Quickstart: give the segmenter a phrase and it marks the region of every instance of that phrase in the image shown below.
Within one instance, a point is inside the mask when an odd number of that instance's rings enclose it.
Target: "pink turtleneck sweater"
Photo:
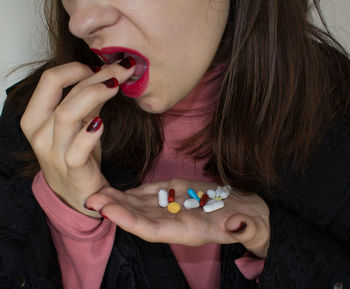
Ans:
[[[86,216],[72,209],[66,205],[55,195],[47,184],[41,172],[35,177],[32,187],[35,197],[47,215],[47,220],[57,252],[62,274],[64,289],[99,289],[113,244],[116,227],[107,219],[99,220]],[[152,171],[145,177],[144,182],[167,180],[173,178],[188,178],[203,181],[213,181],[202,173],[206,160],[196,162],[192,159],[176,153],[175,148],[178,143],[200,130],[211,118],[218,91],[218,81],[208,81],[220,72],[220,67],[205,75],[196,87],[185,99],[163,114],[162,119],[164,131],[164,148]],[[180,245],[170,244],[173,253],[189,284],[192,289],[212,289],[220,287],[220,244],[209,244],[197,247],[189,247]],[[244,276],[249,279],[256,279],[260,274],[263,268],[263,261],[245,256],[235,261]]]

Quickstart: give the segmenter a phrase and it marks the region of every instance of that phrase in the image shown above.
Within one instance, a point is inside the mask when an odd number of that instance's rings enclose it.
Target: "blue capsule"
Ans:
[[[193,189],[189,188],[188,191],[187,191],[190,197],[197,200],[198,201],[200,201],[200,199]]]

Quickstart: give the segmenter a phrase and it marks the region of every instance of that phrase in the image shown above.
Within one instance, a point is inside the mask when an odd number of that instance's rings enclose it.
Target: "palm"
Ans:
[[[220,244],[239,242],[227,228],[227,220],[230,218],[239,226],[242,221],[249,222],[249,219],[259,219],[263,218],[261,213],[264,208],[265,203],[261,203],[261,199],[254,194],[247,196],[235,193],[225,200],[225,208],[207,214],[200,208],[192,209],[188,210],[183,207],[183,202],[190,197],[187,194],[187,188],[191,187],[196,190],[202,189],[204,191],[209,188],[215,188],[216,184],[198,182],[182,179],[177,179],[168,182],[154,183],[146,184],[136,188],[123,192],[110,188],[103,189],[97,194],[89,198],[89,203],[95,207],[102,207],[102,214],[109,218],[113,222],[125,230],[134,234],[147,241],[180,244],[192,246],[196,246],[208,243],[222,243]],[[161,189],[169,189],[174,188],[176,192],[175,201],[181,205],[181,211],[175,215],[169,213],[167,209],[159,207],[157,192]]]

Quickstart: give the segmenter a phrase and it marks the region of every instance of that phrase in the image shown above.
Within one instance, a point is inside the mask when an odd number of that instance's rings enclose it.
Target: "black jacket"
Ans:
[[[221,289],[265,288],[270,289],[329,289],[350,288],[350,114],[328,134],[323,143],[320,152],[312,159],[305,178],[285,172],[286,180],[285,188],[275,192],[274,201],[269,201],[263,192],[259,193],[266,201],[270,209],[271,239],[269,250],[259,284],[245,279],[235,265],[234,260],[242,255],[245,250],[240,244],[222,246],[222,258]],[[27,150],[29,145],[19,127],[20,114],[16,110],[16,98],[20,98],[20,91],[16,97],[7,100],[0,121],[0,289],[19,288],[41,289],[62,288],[59,266],[49,230],[45,219],[45,215],[33,196],[31,189],[31,180],[22,179],[16,171],[22,164],[13,157],[12,152]],[[117,289],[180,289],[189,287],[168,245],[148,243],[118,228],[114,246],[107,267],[101,288]],[[113,167],[103,166],[103,172],[111,183],[117,178],[129,179],[133,177],[132,172]]]

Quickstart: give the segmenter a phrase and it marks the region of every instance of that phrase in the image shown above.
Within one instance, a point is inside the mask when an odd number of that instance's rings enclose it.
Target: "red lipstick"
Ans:
[[[133,57],[136,61],[135,72],[131,78],[125,82],[120,85],[120,88],[123,93],[129,97],[134,98],[140,97],[143,94],[147,87],[149,82],[149,68],[150,64],[147,58],[143,55],[137,51],[129,48],[121,47],[106,47],[99,50],[100,49],[91,48],[91,51],[100,56],[106,63],[110,64],[129,56]]]

